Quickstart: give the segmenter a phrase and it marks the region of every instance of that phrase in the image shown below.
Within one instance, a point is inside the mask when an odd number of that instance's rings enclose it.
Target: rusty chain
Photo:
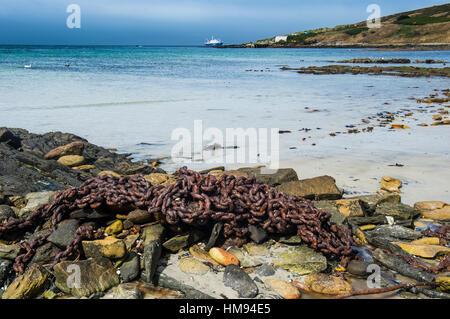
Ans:
[[[40,206],[29,216],[12,220],[0,226],[0,233],[8,233],[35,229],[50,217],[52,222],[51,231],[55,230],[57,225],[74,211],[111,210],[122,212],[130,211],[137,208],[147,210],[149,214],[156,216],[159,222],[171,228],[196,227],[211,227],[213,223],[220,221],[224,224],[224,235],[229,238],[245,239],[249,233],[248,226],[255,225],[272,234],[282,234],[295,233],[312,248],[334,258],[340,258],[344,267],[353,255],[352,250],[353,241],[350,230],[330,222],[331,214],[314,207],[310,201],[283,193],[254,178],[238,177],[223,174],[219,177],[201,174],[183,167],[174,174],[177,178],[173,184],[167,186],[157,185],[153,186],[141,175],[128,176],[117,178],[110,175],[105,175],[89,179],[79,187],[67,189],[57,193],[52,203]],[[75,237],[65,250],[56,256],[53,265],[63,260],[79,254],[81,240],[90,240],[101,237],[102,233],[96,233],[91,226],[81,226],[77,231]],[[44,244],[49,234],[34,239],[30,244],[23,241],[19,244],[26,252],[16,258],[14,270],[21,274],[39,246]]]

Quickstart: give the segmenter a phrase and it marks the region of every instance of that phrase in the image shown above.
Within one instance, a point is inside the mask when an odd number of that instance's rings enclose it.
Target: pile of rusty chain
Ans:
[[[436,237],[440,239],[442,241],[450,242],[450,225],[440,226],[436,231],[432,231],[428,229],[422,232],[422,234],[428,237]]]
[[[16,231],[34,229],[43,224],[51,215],[52,221],[51,231],[55,230],[58,223],[69,217],[71,212],[82,209],[112,209],[123,212],[138,208],[147,210],[151,214],[156,215],[162,224],[179,227],[209,227],[219,221],[223,223],[225,236],[231,238],[246,238],[249,232],[248,225],[256,225],[269,233],[278,234],[296,233],[312,248],[334,258],[340,258],[344,267],[353,255],[352,250],[353,239],[349,230],[330,222],[330,214],[313,206],[309,201],[282,193],[264,183],[253,178],[237,177],[230,175],[215,176],[211,175],[202,175],[184,167],[175,173],[177,180],[169,186],[156,185],[152,186],[142,175],[126,176],[119,179],[109,175],[92,178],[83,183],[80,187],[59,191],[51,204],[40,206],[29,217],[16,219],[0,225],[0,233],[8,233]],[[81,240],[98,238],[103,234],[94,232],[92,227],[83,226],[78,229],[75,237],[68,247],[55,258],[53,265],[79,253]],[[29,245],[22,241],[20,245],[27,252],[16,258],[14,268],[16,272],[22,273],[26,265],[32,258],[37,248],[44,244],[49,234],[35,239]]]

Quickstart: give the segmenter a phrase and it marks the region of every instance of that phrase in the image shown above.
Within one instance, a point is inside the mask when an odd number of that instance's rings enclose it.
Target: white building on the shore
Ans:
[[[287,42],[288,35],[278,35],[280,36],[276,36],[274,41],[277,42],[283,41]]]

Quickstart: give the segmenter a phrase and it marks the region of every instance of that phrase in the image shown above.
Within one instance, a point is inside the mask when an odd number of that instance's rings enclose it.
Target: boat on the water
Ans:
[[[205,46],[222,46],[223,44],[223,42],[221,40],[217,39],[216,40],[213,36],[211,39],[206,41],[205,44]]]

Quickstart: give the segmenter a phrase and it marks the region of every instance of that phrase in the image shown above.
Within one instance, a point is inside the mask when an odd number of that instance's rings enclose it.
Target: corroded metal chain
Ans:
[[[303,241],[313,248],[335,258],[340,258],[344,267],[352,256],[353,239],[349,230],[330,222],[330,214],[314,207],[312,203],[304,199],[287,195],[254,178],[237,177],[230,175],[215,176],[211,175],[202,175],[184,167],[175,173],[177,180],[169,186],[152,185],[141,175],[127,176],[120,178],[107,175],[89,179],[80,186],[58,192],[51,204],[38,207],[29,217],[16,219],[0,225],[0,234],[34,229],[51,216],[52,220],[52,231],[56,230],[56,225],[68,217],[70,213],[81,209],[85,211],[100,210],[113,210],[123,212],[138,208],[147,210],[151,215],[157,215],[160,222],[169,226],[184,227],[208,227],[220,220],[224,226],[224,236],[232,238],[246,238],[249,232],[248,225],[255,225],[271,233],[282,234],[297,233]],[[54,264],[62,260],[72,257],[79,252],[81,240],[96,238],[93,228],[80,226],[73,241],[55,259]],[[36,249],[46,241],[47,235],[36,239],[30,244],[21,244],[26,253],[17,257],[15,267],[16,272],[23,272],[25,266],[31,259]]]
[[[422,234],[428,237],[437,237],[442,241],[450,242],[450,225],[440,226],[436,231],[432,231],[428,229],[422,232]]]

